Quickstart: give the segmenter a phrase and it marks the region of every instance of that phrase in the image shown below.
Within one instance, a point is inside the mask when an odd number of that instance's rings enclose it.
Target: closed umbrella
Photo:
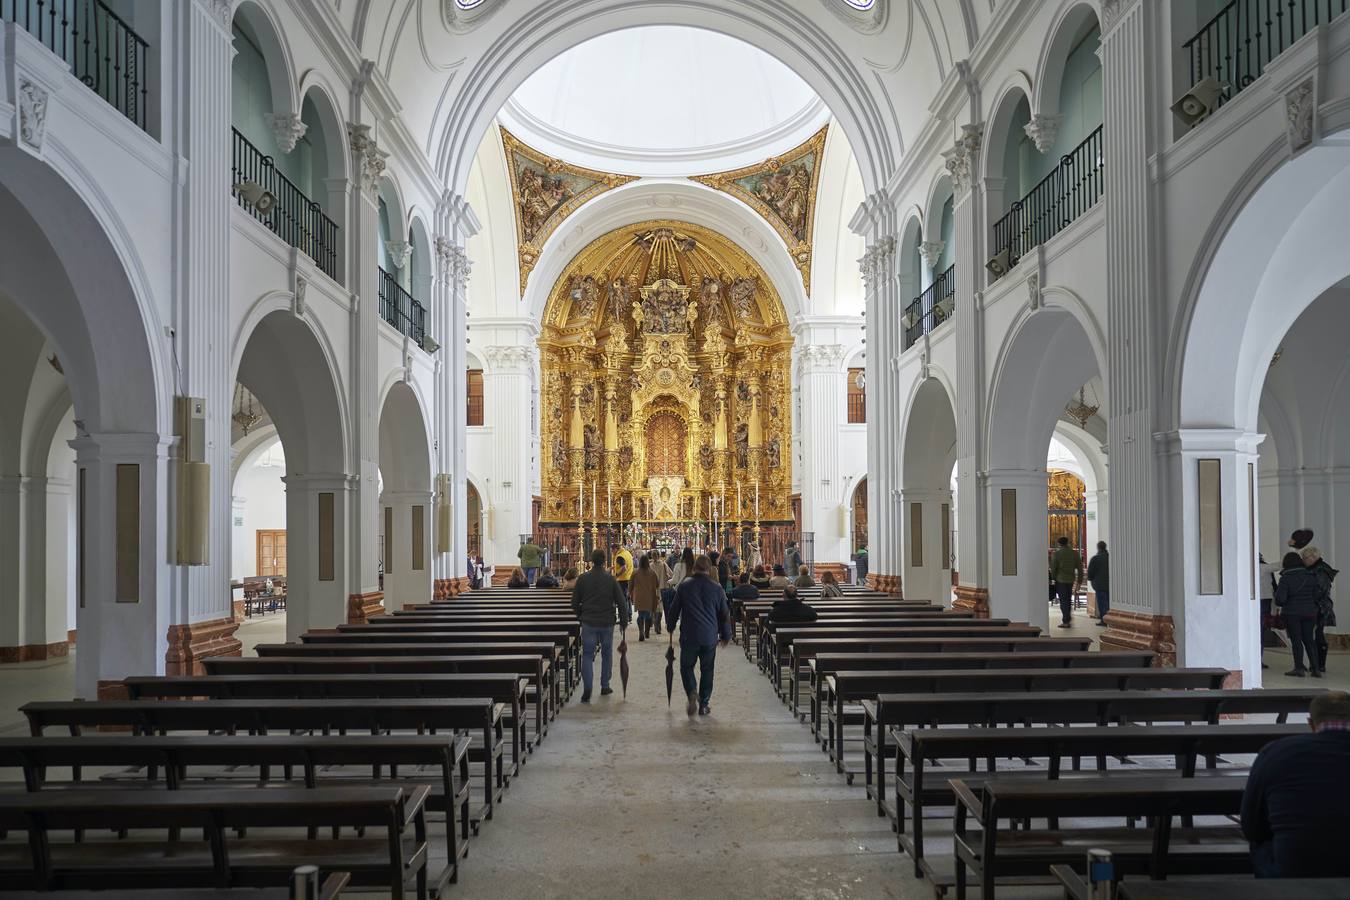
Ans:
[[[629,666],[627,657],[628,647],[626,640],[626,627],[625,627],[618,647],[619,655],[619,666],[623,695],[626,699],[626,692],[629,679]]]
[[[675,652],[673,648],[673,630],[670,634],[670,643],[666,654],[667,664],[665,676],[667,690],[668,706],[670,706],[673,690]]]

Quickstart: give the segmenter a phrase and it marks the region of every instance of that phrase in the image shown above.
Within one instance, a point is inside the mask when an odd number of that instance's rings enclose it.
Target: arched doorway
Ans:
[[[920,384],[911,403],[905,426],[902,462],[902,590],[906,598],[945,603],[950,599],[952,586],[954,497],[951,488],[951,473],[956,461],[956,427],[951,399],[944,385],[937,378],[929,378]]]
[[[868,549],[868,496],[867,477],[863,477],[852,491],[849,508],[850,532],[850,557],[855,565],[855,577],[858,583],[864,583],[869,571],[870,553]]]
[[[329,628],[346,621],[350,579],[347,542],[354,490],[348,475],[344,420],[332,365],[321,336],[307,320],[279,310],[265,314],[254,323],[238,355],[236,380],[256,398],[275,428],[284,459],[287,605],[287,639],[294,639],[309,628]]]
[[[379,422],[380,454],[379,469],[382,480],[380,500],[384,602],[387,609],[401,609],[404,605],[428,603],[432,597],[432,480],[429,438],[420,402],[412,387],[405,382],[395,382],[386,395]]]

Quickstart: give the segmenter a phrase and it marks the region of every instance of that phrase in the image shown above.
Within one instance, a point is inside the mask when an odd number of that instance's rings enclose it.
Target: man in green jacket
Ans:
[[[528,540],[518,548],[518,558],[523,569],[528,583],[533,586],[539,568],[542,564],[543,550],[531,540]]]
[[[1054,582],[1062,614],[1062,623],[1057,627],[1070,628],[1074,595],[1074,586],[1082,579],[1082,567],[1080,555],[1069,545],[1069,538],[1062,536],[1058,538],[1058,548],[1051,557],[1050,568],[1050,578]]]

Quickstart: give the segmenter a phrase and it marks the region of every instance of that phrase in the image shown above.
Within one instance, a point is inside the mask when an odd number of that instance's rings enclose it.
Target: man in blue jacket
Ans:
[[[1250,771],[1241,806],[1241,828],[1251,847],[1253,867],[1258,878],[1350,877],[1350,857],[1345,852],[1350,843],[1350,781],[1345,774],[1350,768],[1350,694],[1334,691],[1318,696],[1310,706],[1309,723],[1313,733],[1284,738],[1267,745],[1258,755]]]
[[[714,677],[715,654],[719,641],[724,647],[732,638],[732,628],[725,590],[710,576],[711,566],[708,557],[701,555],[695,559],[692,575],[678,586],[666,612],[667,626],[672,633],[682,617],[680,665],[682,681],[687,697],[687,715],[708,715]],[[695,680],[694,669],[696,662],[700,670],[698,680]]]

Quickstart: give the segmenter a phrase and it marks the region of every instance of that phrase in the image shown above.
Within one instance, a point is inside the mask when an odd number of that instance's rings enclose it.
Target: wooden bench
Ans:
[[[996,772],[999,758],[1045,759],[1044,769],[1020,771],[1011,776],[1043,780],[1065,778],[1064,762],[1070,760],[1075,773],[1082,757],[1096,757],[1097,765],[1090,778],[1105,771],[1120,777],[1135,777],[1140,770],[1106,768],[1106,756],[1169,756],[1175,759],[1175,771],[1182,777],[1194,777],[1200,760],[1206,757],[1210,772],[1234,772],[1245,777],[1245,769],[1216,769],[1217,754],[1254,754],[1274,740],[1306,732],[1304,725],[1223,724],[1219,725],[1060,727],[1016,729],[934,729],[892,730],[890,736],[897,747],[894,802],[899,848],[913,859],[916,876],[936,874],[925,868],[923,845],[925,807],[954,804],[949,779],[960,776],[970,786],[978,786],[977,761],[984,759],[987,774]],[[940,763],[957,759],[968,765],[970,776]],[[905,825],[907,816],[912,824],[907,832]],[[996,777],[1011,777],[1005,771]]]
[[[1077,651],[1083,652],[1089,649],[1092,639],[1087,637],[1034,636],[1019,633],[1003,634],[996,629],[972,637],[944,634],[921,636],[905,636],[878,631],[849,635],[833,635],[827,632],[779,634],[779,639],[789,641],[788,663],[791,670],[801,672],[804,660],[823,653],[871,653],[932,654],[937,657],[966,653],[1008,653],[1032,651],[1051,652]],[[781,672],[771,674],[775,684],[781,684]]]
[[[988,669],[1040,668],[1045,669],[1122,668],[1138,669],[1151,667],[1155,655],[1149,651],[1113,651],[1085,652],[1075,649],[1051,652],[971,653],[852,653],[816,652],[812,646],[810,655],[802,655],[804,673],[808,675],[808,695],[812,706],[811,719],[818,725],[820,720],[821,680],[823,676],[839,670],[926,671],[978,671]],[[799,696],[800,686],[793,685],[792,690]]]
[[[471,827],[467,736],[401,735],[311,736],[307,735],[241,736],[200,736],[172,735],[129,738],[103,736],[0,738],[0,767],[21,769],[28,791],[111,789],[122,791],[133,804],[136,789],[220,789],[222,778],[235,786],[297,786],[291,774],[298,769],[304,787],[427,785],[427,809],[446,813],[447,871],[437,882],[457,880],[459,862],[465,855]],[[83,769],[93,767],[130,767],[145,773],[134,781],[120,775],[92,783],[83,779]],[[247,782],[219,772],[223,768],[232,773],[235,768],[258,770]],[[399,766],[432,768],[435,775],[411,777]],[[70,781],[56,781],[52,770],[70,768]],[[358,776],[348,770],[340,774],[334,767],[371,766]],[[389,768],[389,781],[377,779],[382,767]],[[281,781],[270,777],[273,768],[284,771]]]
[[[298,788],[164,792],[85,790],[0,794],[0,829],[28,834],[27,844],[4,846],[0,856],[0,876],[7,887],[38,890],[128,888],[270,887],[288,884],[297,863],[349,872],[353,885],[388,889],[393,898],[404,898],[410,879],[419,899],[428,897],[425,787],[348,787],[317,790]],[[68,841],[60,832],[107,829],[202,830],[202,840]],[[346,836],[309,840],[280,838],[275,835],[241,838],[237,834],[260,828],[314,829],[344,827]],[[379,830],[383,834],[366,837],[357,829]]]
[[[128,727],[137,735],[166,734],[185,731],[233,733],[241,731],[258,735],[299,731],[384,733],[394,731],[463,731],[480,735],[468,758],[483,765],[483,803],[471,814],[474,822],[490,818],[505,789],[503,722],[504,706],[487,698],[407,699],[369,701],[328,699],[178,700],[47,701],[29,703],[19,709],[29,720],[31,734],[38,738],[50,727],[66,727],[72,736],[80,736],[84,729],[105,726]]]
[[[488,698],[506,706],[503,721],[512,730],[512,764],[507,773],[508,780],[518,774],[530,745],[524,728],[527,679],[514,673],[459,673],[415,676],[383,674],[356,674],[292,675],[280,678],[262,674],[215,675],[188,677],[138,676],[123,680],[131,699],[161,699],[202,697],[212,699],[273,699],[310,698],[377,699],[418,697],[427,698]],[[535,712],[537,727],[542,727],[542,707],[536,703]]]
[[[1146,873],[1157,879],[1173,873],[1231,874],[1250,871],[1249,848],[1234,825],[1173,830],[1172,817],[1233,816],[1239,811],[1245,778],[1184,779],[1171,775],[1042,781],[993,777],[974,788],[958,778],[950,782],[957,800],[954,843],[956,900],[965,900],[969,876],[978,882],[982,900],[994,900],[996,882],[1007,878],[1049,882],[1049,866],[1082,864],[1088,847],[1110,850],[1117,873]],[[1148,828],[1078,828],[1012,831],[1000,827],[1000,822],[1016,820],[1082,818],[1148,818],[1153,824]],[[969,830],[971,820],[980,830]]]
[[[823,675],[822,702],[829,697],[825,729],[825,749],[841,774],[846,774],[851,785],[854,772],[846,772],[844,757],[846,724],[862,725],[863,721],[861,707],[850,717],[845,714],[848,705],[886,693],[927,694],[953,694],[983,692],[1029,692],[1099,690],[1125,691],[1153,689],[1220,689],[1229,671],[1221,668],[1185,669],[1132,669],[1097,669],[1085,670],[1047,669],[927,671],[923,672],[904,671],[836,670]],[[866,770],[867,784],[871,788],[871,772]]]
[[[1015,723],[1055,725],[1128,723],[1157,721],[1217,724],[1223,714],[1275,714],[1279,723],[1284,723],[1290,713],[1304,712],[1321,690],[1271,690],[1254,691],[1234,690],[1175,691],[1161,690],[1114,691],[1108,690],[1037,693],[971,693],[932,695],[886,693],[862,702],[864,717],[864,748],[871,758],[877,787],[874,791],[878,815],[890,815],[895,821],[896,811],[887,808],[885,790],[885,761],[893,752],[888,746],[889,731],[951,725],[988,728]]]
[[[517,629],[499,625],[490,631],[448,629],[431,632],[397,633],[382,634],[365,632],[309,631],[300,636],[301,642],[307,644],[395,645],[399,644],[420,649],[410,655],[426,655],[419,651],[437,645],[450,645],[459,646],[476,644],[485,645],[515,642],[533,642],[551,641],[560,651],[559,659],[571,669],[579,658],[580,648],[580,624],[575,626],[554,628],[537,626],[524,627]]]
[[[1203,880],[1185,877],[1163,881],[1140,879],[1121,880],[1116,883],[1115,900],[1345,900],[1350,897],[1350,878],[1259,879],[1249,876],[1222,876],[1206,875]],[[1051,866],[1051,874],[1060,882],[1066,900],[1092,900],[1089,887],[1084,876],[1067,864]]]
[[[901,613],[918,618],[953,618],[970,620],[974,618],[972,611],[946,609],[933,604],[898,601],[888,602],[875,601],[861,602],[850,600],[822,600],[818,598],[810,603],[818,616],[829,615],[841,616],[850,613],[856,616],[874,613]],[[772,609],[772,600],[732,600],[731,602],[733,617],[740,626],[747,656],[749,659],[751,637],[757,640],[762,626],[761,618]]]
[[[141,900],[163,898],[167,900],[291,900],[295,897],[292,887],[219,889],[209,888],[179,888],[149,889],[143,887],[127,890],[103,890],[91,891],[75,890],[6,892],[6,900]],[[319,889],[319,900],[335,900],[342,895],[350,880],[349,872],[333,872],[324,877]]]
[[[555,717],[560,706],[559,686],[554,676],[550,653],[548,657],[520,654],[505,654],[476,656],[412,657],[307,657],[303,656],[235,657],[209,657],[202,660],[207,675],[356,674],[386,674],[391,675],[481,673],[514,673],[528,677],[536,702],[541,689],[546,700],[544,727],[537,730],[536,740],[541,740],[547,729],[547,722]]]
[[[784,661],[791,636],[818,633],[822,636],[842,636],[863,635],[902,628],[917,629],[958,629],[964,634],[975,636],[992,629],[996,630],[1019,629],[1029,636],[1040,635],[1040,628],[1004,619],[979,619],[941,614],[913,616],[908,614],[881,614],[874,616],[859,616],[823,617],[811,622],[770,623],[767,614],[762,614],[758,643],[760,668],[767,671],[774,662],[776,653],[780,662]]]

